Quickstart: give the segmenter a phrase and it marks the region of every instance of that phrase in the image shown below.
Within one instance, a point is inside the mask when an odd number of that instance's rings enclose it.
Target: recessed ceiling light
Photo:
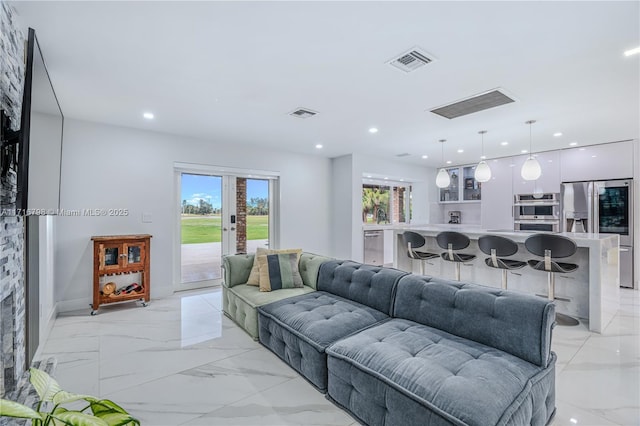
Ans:
[[[481,155],[483,156],[479,157],[483,160],[487,158],[485,155]]]
[[[573,146],[577,146],[578,144],[578,142],[574,142],[576,141],[572,142],[568,145]]]
[[[550,163],[552,163],[554,161],[550,159],[550,160],[547,161]]]
[[[597,157],[597,155],[593,155],[590,157],[595,158]]]
[[[446,163],[446,164],[450,164],[453,162],[451,160],[447,160]]]
[[[422,159],[427,159],[428,157],[428,155],[422,155]]]
[[[505,141],[501,142],[501,145],[504,146],[508,145],[508,141]]]
[[[525,150],[521,150],[521,154],[522,153],[525,154],[523,153],[528,153],[528,150],[524,149]]]
[[[384,180],[388,180],[388,177],[384,177]]]
[[[323,147],[323,145],[321,144],[316,144],[315,147],[317,149],[322,149]]]
[[[400,179],[401,182],[405,181],[403,180],[405,179]]]
[[[148,120],[154,119],[154,114],[150,112],[146,112],[142,114],[145,119],[150,119]]]
[[[465,151],[462,149],[458,149],[457,151],[458,153],[462,153]]]
[[[574,424],[577,424],[578,422],[578,420],[574,418],[570,418],[570,422]]]
[[[636,47],[636,48],[625,51],[624,54],[625,56],[629,56],[640,53],[640,47]]]
[[[373,134],[377,133],[378,131],[378,129],[374,127],[373,127],[369,129],[369,132]]]
[[[367,178],[372,178],[372,175],[367,175]]]
[[[559,137],[563,135],[563,133],[561,132],[557,132],[552,135],[555,137]]]
[[[578,150],[582,151],[585,151],[586,148],[581,148]]]

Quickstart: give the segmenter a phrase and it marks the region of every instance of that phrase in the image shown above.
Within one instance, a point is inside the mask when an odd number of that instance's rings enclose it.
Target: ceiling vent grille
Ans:
[[[388,62],[390,65],[407,73],[414,71],[419,68],[433,61],[429,54],[417,48],[413,48]]]
[[[318,114],[317,112],[309,109],[303,108],[299,108],[289,113],[289,115],[299,118],[305,119],[308,118],[312,117]]]
[[[407,152],[404,153],[396,154],[396,157],[402,158],[403,157],[407,157],[411,155],[410,153],[405,153]]]
[[[515,100],[504,94],[498,89],[490,91],[447,105],[433,109],[431,112],[446,118],[451,119],[467,115],[488,109],[514,102]]]

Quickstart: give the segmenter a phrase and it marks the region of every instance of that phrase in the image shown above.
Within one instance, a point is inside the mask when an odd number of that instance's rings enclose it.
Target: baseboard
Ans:
[[[91,307],[92,299],[88,298],[78,298],[80,299],[75,299],[59,301],[56,303],[56,307],[57,313],[69,312],[73,311],[82,310],[86,310],[89,314]]]

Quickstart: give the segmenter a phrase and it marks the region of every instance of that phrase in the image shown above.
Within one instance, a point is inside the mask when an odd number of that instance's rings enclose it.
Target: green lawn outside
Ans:
[[[181,243],[185,244],[221,242],[221,217],[218,215],[207,216],[185,215],[181,218]],[[268,215],[262,216],[247,216],[247,240],[255,240],[268,239]]]

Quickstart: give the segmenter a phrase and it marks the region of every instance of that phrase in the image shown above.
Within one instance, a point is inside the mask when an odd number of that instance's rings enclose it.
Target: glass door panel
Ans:
[[[629,197],[629,186],[598,186],[599,210],[599,233],[616,233],[621,235],[629,235],[630,226],[629,225],[630,214]]]
[[[481,199],[481,194],[480,183],[475,178],[475,170],[476,166],[467,166],[463,168],[463,201],[475,201]]]
[[[222,244],[222,220],[223,180],[222,176],[214,176],[195,174],[181,173],[181,210],[180,219],[181,241],[181,280],[183,284],[221,279],[222,275],[221,266]]]

